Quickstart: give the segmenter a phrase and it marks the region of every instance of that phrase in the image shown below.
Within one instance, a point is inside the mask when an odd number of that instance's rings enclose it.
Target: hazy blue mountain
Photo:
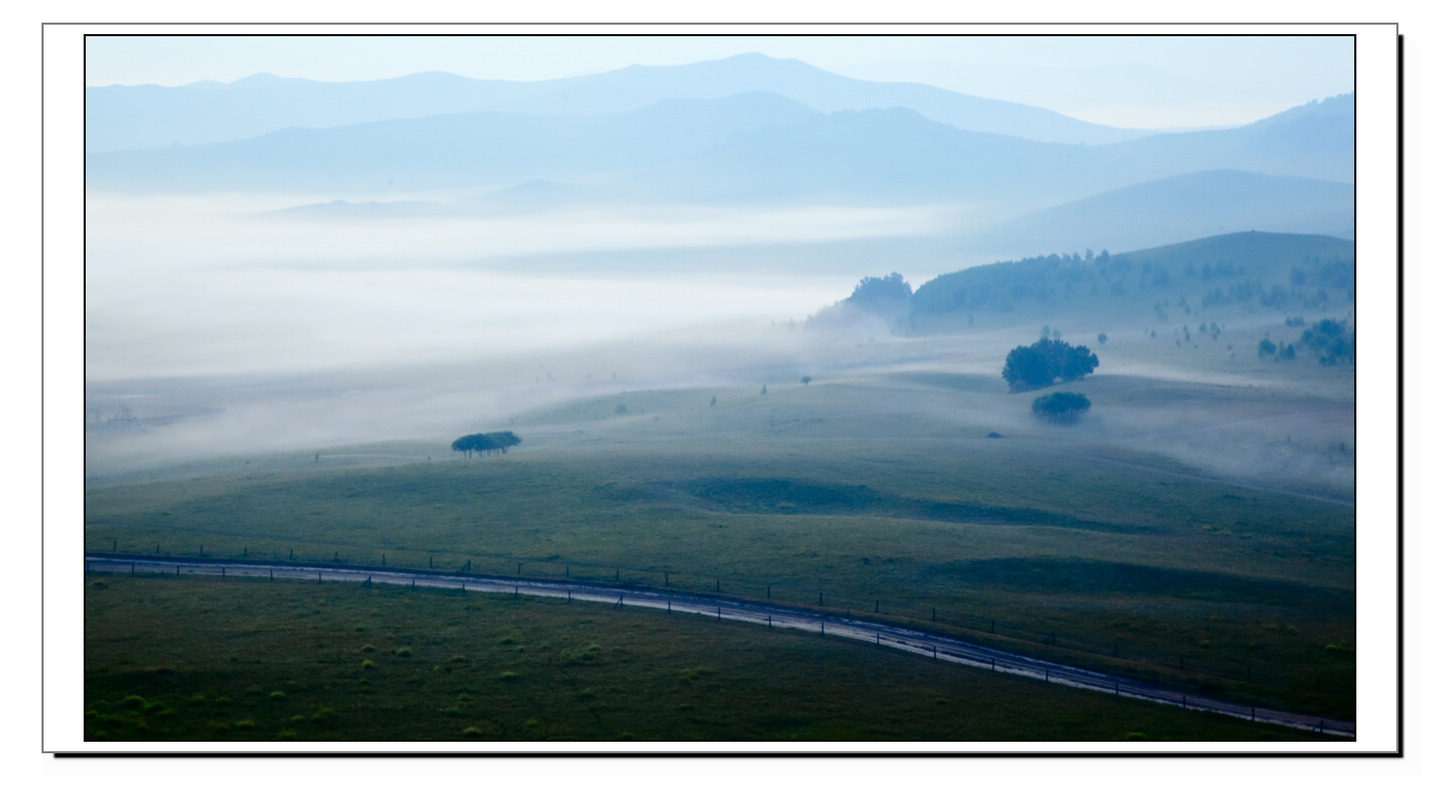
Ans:
[[[1043,143],[1017,137],[959,130],[904,107],[824,114],[774,94],[750,93],[712,100],[669,100],[623,114],[572,116],[480,112],[317,129],[290,129],[236,142],[88,155],[86,180],[91,187],[143,191],[274,190],[336,191],[492,186],[538,180],[584,185],[595,201],[684,202],[804,202],[861,204],[982,203],[989,213],[1034,211],[1129,186],[1202,170],[1234,170],[1326,180],[1347,176],[1353,169],[1353,124],[1342,97],[1238,129],[1160,135],[1101,147]],[[526,204],[542,205],[545,192],[531,192]]]
[[[1233,168],[1270,174],[1300,176],[1340,182],[1354,182],[1355,95],[1351,93],[1300,106],[1240,128],[1175,134],[1162,134],[1115,145],[1108,149],[1117,159],[1141,161],[1164,160],[1172,166],[1172,174],[1218,168]]]
[[[1355,201],[1353,184],[1225,170],[1216,170],[1171,177],[1135,185],[1013,218],[975,235],[963,237],[967,250],[1011,253],[1015,256],[1107,249],[1117,251],[1149,247],[1225,233],[1251,230],[1354,238]]]
[[[284,78],[262,73],[229,83],[205,81],[172,88],[155,85],[86,87],[86,152],[146,149],[176,144],[191,145],[249,138],[290,127],[330,127],[390,119],[415,118],[480,110],[528,87],[525,83],[473,80],[446,73],[430,72],[377,81],[331,82]]]
[[[837,112],[761,136],[738,137],[722,148],[647,173],[634,181],[646,191],[675,200],[687,198],[716,201],[795,199],[838,202],[904,203],[957,202],[1032,211],[1137,184],[1182,174],[1223,169],[1330,180],[1348,180],[1353,170],[1353,118],[1342,113],[1299,113],[1237,129],[1160,135],[1106,146],[1047,144],[1019,138],[961,131],[907,109],[894,108],[859,112]],[[1343,97],[1311,108],[1344,109]]]
[[[208,81],[176,87],[118,85],[86,88],[86,152],[93,152],[204,144],[252,137],[290,127],[331,127],[368,122],[490,110],[523,114],[613,114],[640,109],[670,99],[714,99],[752,92],[771,92],[825,112],[906,106],[934,119],[963,129],[1020,136],[1041,141],[1107,143],[1146,135],[1145,131],[1124,130],[1087,123],[1039,108],[960,94],[921,84],[868,82],[842,77],[797,61],[751,54],[669,68],[637,66],[583,77],[531,82],[475,80],[444,73],[423,73],[386,80],[331,83],[260,74],[226,84]]]
[[[602,113],[646,105],[668,97],[722,97],[744,92],[763,91],[776,93],[825,112],[907,107],[933,120],[965,130],[1023,137],[1037,141],[1101,144],[1148,136],[1148,131],[1120,129],[1089,123],[1033,106],[965,95],[919,83],[875,82],[847,78],[793,59],[775,59],[755,52],[723,59],[678,66],[655,67],[635,65],[620,70],[562,81],[544,91],[496,102],[499,109],[532,113]]]
[[[292,128],[234,142],[87,155],[87,184],[93,187],[146,191],[273,190],[311,189],[348,190],[410,189],[491,184],[612,172],[657,164],[710,150],[739,134],[778,130],[818,115],[812,109],[773,94],[751,93],[714,100],[668,100],[636,111],[606,116],[521,115],[495,112],[447,115],[318,129]]]

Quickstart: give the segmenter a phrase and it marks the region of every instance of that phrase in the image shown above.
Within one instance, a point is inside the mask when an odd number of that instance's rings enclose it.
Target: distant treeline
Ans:
[[[869,309],[884,308],[889,319],[908,315],[908,323],[959,314],[1006,313],[1022,309],[1046,310],[1081,301],[1134,302],[1147,306],[1160,297],[1177,296],[1179,305],[1189,307],[1192,297],[1203,307],[1249,304],[1273,308],[1327,308],[1330,304],[1354,302],[1355,290],[1354,242],[1330,237],[1249,232],[1220,236],[1113,256],[1107,251],[1049,255],[968,268],[936,277],[914,291],[904,311],[897,313],[896,305],[905,301],[909,287],[899,274],[862,280],[846,303]]]

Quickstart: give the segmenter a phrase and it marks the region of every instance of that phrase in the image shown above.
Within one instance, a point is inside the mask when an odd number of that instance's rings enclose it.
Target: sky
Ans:
[[[676,65],[758,51],[777,58],[794,58],[845,76],[867,80],[923,82],[954,91],[1044,107],[1088,121],[1122,127],[1167,128],[1241,125],[1303,103],[1354,90],[1353,41],[1348,37],[1150,37],[880,37],[672,37],[463,37],[162,37],[94,36],[87,38],[86,83],[90,86],[151,83],[172,86],[203,80],[230,82],[259,72],[324,81],[375,80],[426,71],[444,71],[472,78],[532,81],[596,73],[632,65]]]

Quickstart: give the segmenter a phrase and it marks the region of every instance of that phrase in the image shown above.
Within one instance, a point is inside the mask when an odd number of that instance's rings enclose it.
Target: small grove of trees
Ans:
[[[1302,335],[1299,342],[1287,344],[1283,341],[1277,345],[1267,337],[1257,344],[1257,354],[1260,359],[1295,360],[1297,343],[1301,351],[1313,355],[1322,365],[1334,365],[1342,362],[1355,363],[1355,332],[1347,323],[1333,319],[1325,319],[1311,325]],[[1292,326],[1287,318],[1287,326]]]
[[[519,445],[522,440],[511,431],[500,431],[498,432],[472,434],[460,437],[452,443],[452,450],[463,453],[467,459],[477,452],[482,455],[487,451],[499,450],[503,454],[508,453],[508,448]]]
[[[1054,392],[1036,398],[1032,403],[1032,413],[1049,421],[1060,423],[1072,423],[1091,407],[1091,403],[1084,394],[1070,392]]]
[[[912,290],[910,286],[899,273],[892,272],[888,277],[864,277],[846,301],[871,310],[890,310],[892,306],[902,306],[908,303],[912,295]]]
[[[1087,347],[1070,345],[1058,339],[1044,338],[1031,345],[1015,347],[1008,355],[1001,376],[1009,383],[1012,392],[1031,390],[1048,387],[1057,381],[1066,382],[1082,379],[1084,375],[1091,373],[1098,365],[1098,358]]]

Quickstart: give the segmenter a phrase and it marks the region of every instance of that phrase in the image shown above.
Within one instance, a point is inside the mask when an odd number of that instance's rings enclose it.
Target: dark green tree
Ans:
[[[1054,392],[1036,398],[1032,403],[1032,413],[1049,421],[1060,423],[1072,423],[1091,407],[1091,403],[1084,394],[1068,392]]]
[[[1008,355],[1001,375],[1010,385],[1012,391],[1024,391],[1047,387],[1058,381],[1067,382],[1081,379],[1098,367],[1098,358],[1087,347],[1070,345],[1056,338],[1042,338],[1033,345],[1016,347]]]

